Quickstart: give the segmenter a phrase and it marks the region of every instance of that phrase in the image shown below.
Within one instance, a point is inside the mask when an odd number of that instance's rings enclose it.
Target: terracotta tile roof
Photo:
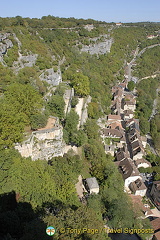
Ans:
[[[134,99],[128,101],[124,101],[124,105],[135,105],[136,104],[136,100]]]
[[[147,214],[149,216],[153,215],[153,214],[150,208],[144,206],[142,202],[142,196],[138,195],[135,195],[131,194],[128,196],[130,196],[132,200],[133,206],[135,212],[140,211],[144,213],[145,215]]]
[[[118,127],[122,129],[123,129],[121,122],[113,122],[115,123],[110,123],[108,126],[112,129],[116,129]]]
[[[119,89],[114,92],[114,97],[118,96],[116,97],[122,97],[123,93],[123,90],[121,89]]]
[[[160,231],[159,231],[154,234],[157,240],[160,240]]]
[[[112,93],[114,93],[118,90],[121,90],[121,87],[115,86],[113,87],[112,88]]]
[[[155,231],[159,230],[160,233],[160,218],[157,218],[151,221],[151,225],[154,230]]]
[[[122,83],[121,83],[117,86],[124,88],[126,87],[126,83],[124,82]]]

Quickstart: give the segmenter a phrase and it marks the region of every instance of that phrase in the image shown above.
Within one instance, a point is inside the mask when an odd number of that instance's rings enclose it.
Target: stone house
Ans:
[[[142,159],[145,154],[145,152],[141,142],[138,140],[133,142],[132,141],[131,146],[132,150],[133,160]]]
[[[117,161],[121,161],[127,158],[128,157],[125,151],[120,151],[116,152],[116,159]]]
[[[132,110],[125,110],[124,113],[124,118],[123,116],[124,120],[125,121],[126,121],[133,118],[134,116],[134,114]]]
[[[105,153],[108,154],[108,153],[112,155],[110,156],[114,156],[115,148],[115,146],[113,145],[109,145],[105,144]]]
[[[154,234],[152,240],[160,240],[160,218],[157,218],[151,221],[151,225],[154,230]]]
[[[160,181],[154,181],[152,186],[150,194],[152,199],[154,203],[160,211]]]
[[[133,195],[139,195],[143,197],[146,195],[147,188],[143,182],[139,177],[138,179],[133,182],[131,182],[129,186],[130,190],[135,194]]]
[[[151,163],[143,158],[139,159],[138,159],[134,161],[135,164],[137,168],[144,167],[142,168],[146,168],[151,167]]]
[[[123,112],[121,108],[121,100],[119,99],[114,99],[116,100],[112,101],[111,111],[115,114],[119,115]]]
[[[97,194],[99,193],[99,185],[95,177],[91,177],[93,178],[87,178],[86,181],[86,187],[90,194],[94,193]]]
[[[130,129],[131,131],[131,129],[135,129],[139,132],[140,132],[139,125],[139,119],[133,119],[135,118],[131,119],[127,121],[126,122],[126,127]]]
[[[136,109],[136,101],[135,100],[132,100],[128,101],[124,101],[122,109],[125,111],[126,110],[130,110],[134,112]]]
[[[107,117],[107,119],[108,123],[117,122],[118,121],[119,122],[123,121],[122,120],[120,115],[115,115],[109,114]]]
[[[140,174],[138,170],[134,164],[131,159],[127,158],[124,159],[124,160],[117,162],[114,163],[117,165],[118,169],[122,176],[124,180],[124,187],[125,191],[130,191],[129,187],[130,183],[135,181],[140,178],[141,180],[141,178]]]

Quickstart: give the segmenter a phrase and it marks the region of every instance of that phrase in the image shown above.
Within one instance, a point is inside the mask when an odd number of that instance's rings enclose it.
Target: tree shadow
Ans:
[[[24,202],[18,202],[19,195],[12,191],[13,192],[5,193],[0,195],[0,240],[38,240],[42,239],[45,240],[49,240],[54,239],[53,236],[48,236],[46,233],[47,224],[42,221],[38,215],[33,209],[30,203]]]

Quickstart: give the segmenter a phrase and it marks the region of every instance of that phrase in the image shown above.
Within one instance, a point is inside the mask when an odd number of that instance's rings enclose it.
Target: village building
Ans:
[[[151,221],[151,225],[154,230],[154,233],[153,240],[159,240],[160,238],[160,218],[157,218]]]
[[[150,216],[153,216],[154,215],[150,208],[148,204],[143,204],[142,200],[142,196],[138,195],[129,194],[130,199],[131,198],[133,206],[134,211],[138,217],[139,216],[141,215],[141,218],[146,218]]]
[[[85,182],[86,182],[86,186],[85,186],[87,190],[87,192],[88,190],[91,195],[93,193],[98,194],[99,192],[99,185],[95,177],[91,177],[93,178],[87,178]]]
[[[131,143],[138,140],[139,141],[141,141],[141,137],[139,131],[138,132],[136,128],[133,128],[129,130],[128,135],[129,140]]]
[[[117,122],[118,121],[119,122],[123,121],[122,120],[120,115],[115,115],[109,114],[107,117],[107,119],[108,123]]]
[[[122,176],[124,180],[124,187],[125,191],[130,192],[129,186],[131,182],[133,182],[140,178],[141,179],[140,173],[139,172],[134,164],[131,159],[127,158],[121,161],[117,162],[114,163],[117,165],[118,169]]]
[[[112,113],[117,114],[115,115],[120,115],[122,113],[121,104],[121,100],[119,99],[114,99],[116,100],[112,101],[112,105],[111,108]]]
[[[139,119],[133,119],[135,118],[131,119],[127,121],[126,122],[126,127],[130,129],[131,131],[131,129],[135,129],[139,132],[140,132],[139,123]]]
[[[134,114],[132,110],[125,110],[123,116],[124,121],[126,121],[134,117]]]
[[[129,157],[127,153],[124,151],[117,151],[115,155],[116,155],[116,159],[117,161],[121,161],[127,158],[128,157]]]
[[[141,142],[138,140],[133,142],[132,141],[131,146],[132,150],[133,160],[135,160],[143,158],[143,157],[145,154],[145,152]]]
[[[138,159],[134,161],[136,167],[139,168],[141,167],[146,168],[151,167],[151,163],[143,158],[139,159]]]
[[[114,123],[110,123],[107,127],[107,128],[114,129],[120,129],[124,130],[123,126],[122,128],[122,123],[120,122],[112,122]]]
[[[115,146],[113,144],[109,145],[105,144],[105,153],[107,154],[111,154],[111,156],[114,156],[115,148]]]
[[[135,195],[139,195],[143,197],[146,195],[147,188],[143,182],[139,177],[136,181],[130,183],[129,187],[130,189],[134,194]]]
[[[136,100],[134,99],[127,100],[123,99],[122,102],[122,108],[125,112],[125,110],[130,110],[134,112],[136,109]]]
[[[154,181],[150,192],[151,197],[154,203],[160,211],[160,181]]]

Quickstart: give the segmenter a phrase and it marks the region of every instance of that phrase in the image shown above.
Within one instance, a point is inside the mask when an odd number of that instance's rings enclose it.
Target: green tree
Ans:
[[[147,119],[146,119],[143,117],[141,117],[140,120],[140,128],[142,132],[144,135],[148,133],[150,130],[150,124]]]
[[[67,115],[65,120],[64,133],[64,138],[67,144],[68,143],[73,142],[77,144],[77,141],[80,141],[80,139],[78,140],[77,132],[77,128],[79,117],[77,113],[72,109],[71,110]]]
[[[82,97],[82,96],[86,96],[89,95],[90,91],[90,86],[88,77],[83,75],[82,73],[77,73],[73,75],[72,76],[71,86],[73,86],[75,90],[76,94]]]
[[[32,115],[31,118],[31,127],[34,131],[35,130],[39,128],[43,128],[42,127],[46,126],[47,122],[48,116],[44,114],[35,114],[37,115]]]
[[[127,87],[129,91],[133,91],[135,87],[135,83],[133,81],[129,81]]]
[[[65,104],[64,101],[63,96],[57,95],[53,95],[48,103],[48,107],[51,113],[51,115],[57,116],[61,119],[65,118],[64,117],[64,108]]]
[[[92,102],[88,104],[88,115],[89,117],[94,119],[99,117],[99,107],[97,103],[93,102]]]

